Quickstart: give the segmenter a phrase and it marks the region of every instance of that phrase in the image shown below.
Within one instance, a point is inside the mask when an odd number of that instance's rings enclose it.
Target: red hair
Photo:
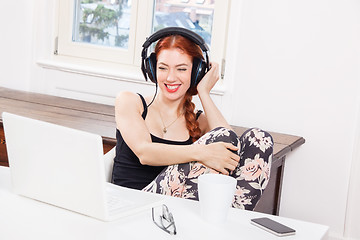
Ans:
[[[185,54],[189,55],[192,59],[197,58],[203,59],[203,54],[201,48],[196,44],[190,40],[180,35],[170,35],[159,40],[155,47],[155,53],[157,58],[161,50],[175,48],[182,50]],[[193,141],[195,141],[200,138],[201,134],[201,130],[199,127],[199,123],[196,118],[195,109],[195,105],[192,101],[192,96],[197,94],[196,86],[190,86],[186,93],[182,102],[179,107],[178,111],[180,114],[183,110],[186,122],[186,126]]]

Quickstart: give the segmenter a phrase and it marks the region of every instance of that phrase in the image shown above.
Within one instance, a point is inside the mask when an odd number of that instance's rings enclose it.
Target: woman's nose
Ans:
[[[170,81],[175,81],[176,77],[175,75],[175,71],[172,69],[170,69],[168,73],[167,80]]]

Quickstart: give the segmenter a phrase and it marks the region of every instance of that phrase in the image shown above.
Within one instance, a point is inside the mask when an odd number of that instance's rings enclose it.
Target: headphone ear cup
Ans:
[[[191,86],[197,86],[197,85],[201,80],[204,76],[206,72],[206,62],[202,59],[198,58],[194,58],[193,61],[192,71],[191,78]]]
[[[156,59],[156,55],[155,53],[151,53],[150,56],[145,59],[146,71],[147,74],[149,78],[152,82],[157,83],[156,72],[156,65],[157,61]]]

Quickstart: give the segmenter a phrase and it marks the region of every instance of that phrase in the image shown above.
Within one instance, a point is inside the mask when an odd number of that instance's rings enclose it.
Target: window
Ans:
[[[72,41],[112,47],[119,47],[124,49],[128,49],[130,22],[131,1],[124,1],[120,2],[112,1],[105,2],[99,1],[86,1],[75,1],[72,34]]]
[[[185,3],[181,2],[167,1],[156,0],[155,3],[152,23],[152,32],[155,32],[165,27],[181,27],[189,29],[195,32],[201,36],[210,47],[211,45],[211,36],[213,23],[214,9],[214,1],[209,1],[205,4],[200,5],[196,5],[189,3],[189,1]],[[200,2],[197,0],[193,2]]]
[[[58,0],[59,7],[58,30],[54,52],[57,58],[63,58],[81,63],[82,61],[95,62],[101,64],[115,64],[131,70],[140,67],[142,45],[146,38],[153,32],[165,27],[176,26],[190,29],[202,36],[211,49],[211,60],[221,63],[224,58],[226,48],[225,44],[228,8],[229,8],[229,0],[207,0],[201,1],[195,0],[80,0]],[[213,49],[210,46],[220,46]]]

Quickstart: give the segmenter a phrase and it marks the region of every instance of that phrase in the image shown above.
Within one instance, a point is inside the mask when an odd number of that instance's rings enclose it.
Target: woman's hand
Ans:
[[[219,79],[219,64],[214,62],[211,62],[210,65],[210,69],[205,75],[199,83],[197,87],[197,88],[199,95],[204,94],[209,94],[211,90]]]
[[[196,145],[199,146],[204,147],[201,158],[199,161],[208,167],[213,169],[226,175],[229,175],[229,171],[234,171],[237,166],[240,159],[239,155],[231,151],[238,151],[237,147],[230,143],[220,142],[216,142],[206,145]]]

